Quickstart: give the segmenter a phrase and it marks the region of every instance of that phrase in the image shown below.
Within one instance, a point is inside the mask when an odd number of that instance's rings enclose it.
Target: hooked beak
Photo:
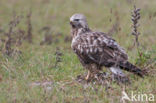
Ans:
[[[73,21],[70,21],[70,25],[74,28],[75,28],[75,26]]]
[[[73,23],[74,22],[70,21],[70,25],[73,25]]]

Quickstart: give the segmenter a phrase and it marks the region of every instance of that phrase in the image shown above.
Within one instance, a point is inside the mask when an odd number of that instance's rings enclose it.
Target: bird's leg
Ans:
[[[89,80],[91,73],[89,69],[88,72],[88,73],[86,77],[84,78],[87,80]]]

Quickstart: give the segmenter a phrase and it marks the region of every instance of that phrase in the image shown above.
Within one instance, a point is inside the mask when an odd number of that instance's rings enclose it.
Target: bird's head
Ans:
[[[84,28],[88,28],[88,26],[86,18],[83,14],[75,14],[71,16],[70,19],[70,24],[72,28],[77,28],[75,29]]]

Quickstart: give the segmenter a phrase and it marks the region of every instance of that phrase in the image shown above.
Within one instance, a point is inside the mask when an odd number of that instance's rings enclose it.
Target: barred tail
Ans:
[[[128,62],[120,62],[120,67],[125,70],[133,73],[141,77],[143,77],[145,74],[145,72],[139,68],[127,61]]]

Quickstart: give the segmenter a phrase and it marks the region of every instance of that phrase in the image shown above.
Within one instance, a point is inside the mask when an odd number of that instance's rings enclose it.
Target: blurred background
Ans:
[[[71,42],[69,19],[74,13],[81,13],[86,15],[89,26],[92,30],[101,31],[106,33],[111,36],[123,47],[124,47],[129,56],[129,60],[133,63],[143,68],[152,68],[152,70],[156,68],[155,64],[156,58],[156,28],[156,0],[0,0],[0,103],[26,103],[30,102],[37,103],[75,103],[80,101],[85,103],[96,102],[114,103],[119,102],[119,100],[122,88],[114,83],[113,85],[117,90],[112,89],[109,95],[105,91],[102,86],[96,86],[94,87],[102,92],[91,89],[93,87],[74,84],[65,85],[78,75],[86,72],[81,66],[77,58],[70,48]],[[140,46],[139,50],[133,46],[134,42],[135,36],[131,35],[132,31],[132,26],[131,15],[135,5],[142,10],[140,12],[141,16],[139,23],[138,31],[140,32],[139,39]],[[149,93],[156,93],[155,85],[156,85],[152,77],[149,77],[143,81],[139,79],[140,82],[134,82],[134,85],[128,88],[137,91],[141,81],[142,87],[138,89]],[[135,76],[130,75],[134,80]],[[49,92],[47,93],[47,86]]]
[[[13,20],[14,17],[19,16],[20,21],[19,25],[16,26],[21,29],[26,31],[27,27],[26,24],[27,20],[26,20],[28,15],[30,15],[31,22],[32,28],[33,42],[37,42],[41,41],[44,35],[43,31],[42,33],[43,28],[50,29],[51,34],[57,34],[58,32],[63,34],[63,36],[59,37],[59,39],[63,38],[65,36],[70,36],[70,32],[69,17],[75,13],[82,13],[87,16],[87,19],[91,28],[95,30],[106,32],[111,32],[116,39],[116,36],[128,37],[126,41],[123,41],[122,38],[118,38],[120,43],[126,44],[130,44],[131,40],[129,42],[129,34],[131,34],[131,24],[132,26],[131,17],[131,11],[133,10],[133,6],[135,5],[139,8],[141,8],[141,12],[140,29],[141,34],[142,34],[140,38],[143,43],[147,44],[147,43],[151,44],[155,42],[153,37],[154,33],[156,10],[155,12],[156,8],[155,6],[156,4],[155,0],[149,0],[151,1],[143,0],[135,0],[137,1],[129,0],[120,0],[116,1],[112,0],[79,0],[75,1],[71,0],[65,1],[67,0],[26,0],[28,1],[20,0],[1,0],[0,3],[0,25],[1,31],[3,31],[7,30],[9,21]],[[112,31],[113,25],[116,30]],[[143,38],[148,37],[145,39],[141,39],[143,35]],[[147,42],[150,40],[152,42]]]

